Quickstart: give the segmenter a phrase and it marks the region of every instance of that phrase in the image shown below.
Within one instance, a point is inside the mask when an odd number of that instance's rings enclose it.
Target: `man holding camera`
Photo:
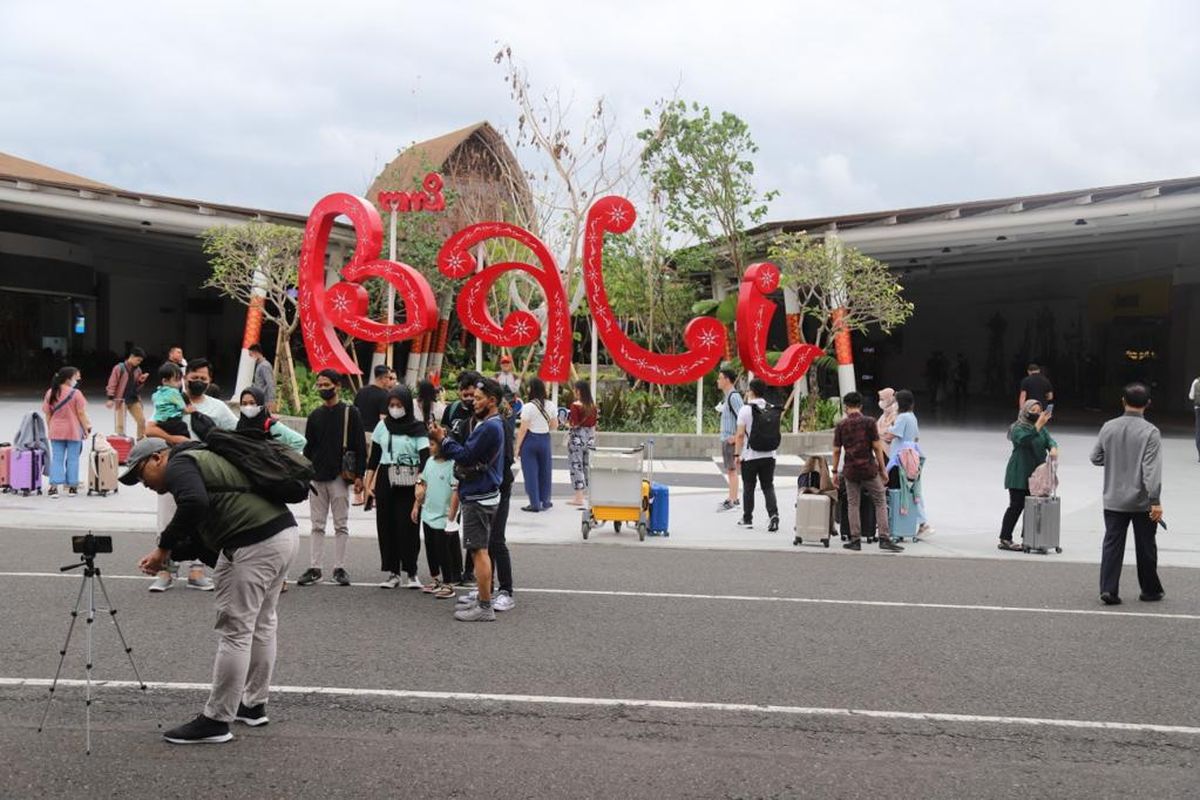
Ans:
[[[495,621],[495,612],[492,606],[492,568],[489,550],[492,531],[501,501],[505,431],[499,413],[502,389],[494,379],[482,379],[476,384],[473,401],[473,410],[477,423],[464,444],[455,441],[441,425],[429,424],[429,437],[441,445],[443,453],[456,463],[455,471],[458,476],[463,544],[472,557],[478,588],[476,600],[455,612],[455,618],[461,621]]]
[[[211,692],[202,714],[193,720],[164,733],[164,740],[174,744],[219,743],[231,740],[230,723],[236,720],[252,727],[267,724],[266,705],[276,652],[277,602],[288,569],[299,547],[297,522],[285,505],[263,498],[243,472],[226,459],[196,443],[186,442],[172,447],[160,438],[144,438],[131,449],[128,468],[119,480],[126,485],[142,484],[161,495],[170,494],[177,506],[173,518],[159,535],[158,546],[138,562],[140,570],[153,575],[170,559],[201,558],[214,567],[218,641]]]

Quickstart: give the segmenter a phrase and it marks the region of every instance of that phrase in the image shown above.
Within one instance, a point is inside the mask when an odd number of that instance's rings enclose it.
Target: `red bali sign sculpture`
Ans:
[[[375,343],[394,343],[418,337],[438,325],[438,309],[426,277],[407,264],[378,258],[382,243],[382,220],[373,206],[361,197],[337,192],[318,201],[307,222],[299,266],[299,297],[302,333],[312,369],[332,368],[347,375],[360,371],[338,339],[337,330]],[[546,245],[524,228],[501,222],[485,222],[469,226],[449,237],[438,254],[438,269],[447,277],[466,280],[455,302],[460,322],[468,332],[491,345],[509,347],[531,345],[545,337],[545,352],[538,373],[543,380],[559,383],[569,378],[573,337],[566,292],[556,264]],[[590,208],[586,221],[582,267],[586,298],[600,338],[616,364],[636,378],[655,384],[692,383],[718,367],[728,339],[724,325],[712,316],[693,319],[684,329],[685,352],[674,354],[655,353],[633,342],[622,329],[609,303],[603,277],[604,235],[627,233],[637,217],[633,205],[622,196],[603,197]],[[779,271],[773,264],[759,263],[748,268],[740,287],[737,317],[739,354],[745,367],[772,385],[789,385],[798,381],[822,350],[807,344],[790,345],[773,368],[766,360],[767,333],[776,306],[767,296],[779,286]],[[537,282],[546,299],[545,329],[529,311],[513,311],[502,322],[493,318],[487,302],[490,289],[503,274],[512,271],[524,272]],[[325,255],[333,222],[339,216],[349,217],[356,234],[354,256],[341,272],[341,281],[325,289]],[[368,318],[368,295],[361,283],[371,276],[385,279],[403,302],[405,322],[386,324]],[[470,249],[493,238],[510,238],[532,251],[537,263],[502,262],[479,269]],[[381,204],[398,210],[443,210],[440,176],[427,175],[422,192],[380,193]]]

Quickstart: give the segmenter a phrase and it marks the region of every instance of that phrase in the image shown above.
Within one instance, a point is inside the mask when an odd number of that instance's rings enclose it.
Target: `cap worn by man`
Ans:
[[[148,437],[139,441],[131,448],[127,460],[127,467],[124,473],[120,476],[119,481],[123,484],[131,486],[136,485],[141,479],[141,468],[145,460],[156,453],[169,449],[170,445],[163,439]]]

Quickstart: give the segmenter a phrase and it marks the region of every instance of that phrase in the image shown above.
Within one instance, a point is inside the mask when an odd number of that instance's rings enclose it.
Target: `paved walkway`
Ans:
[[[1008,500],[1001,481],[1009,450],[1002,426],[985,430],[929,426],[923,430],[923,443],[928,459],[925,474],[927,508],[937,533],[928,540],[909,546],[904,556],[990,558],[1033,561],[1056,560],[1098,564],[1101,534],[1101,471],[1088,462],[1094,431],[1053,431],[1061,446],[1062,554],[1042,556],[997,551],[999,521]],[[720,466],[710,460],[656,461],[655,479],[671,486],[671,536],[639,542],[631,529],[615,533],[609,525],[592,533],[587,546],[626,545],[652,548],[693,548],[791,551],[799,456],[782,456],[777,482],[784,531],[768,534],[762,513],[754,530],[736,528],[737,512],[719,514],[714,511],[724,495]],[[50,498],[0,495],[0,512],[4,526],[34,530],[55,529],[154,532],[156,499],[140,485],[107,497]],[[1164,504],[1170,532],[1160,536],[1160,558],[1162,565],[1200,568],[1200,470],[1190,438],[1169,437],[1163,442],[1166,454]],[[564,503],[571,495],[565,458],[557,458],[554,473],[556,507],[539,515],[520,512],[524,491],[518,475],[508,536],[513,543],[581,544],[580,511]],[[28,404],[0,400],[0,431],[13,430]],[[355,508],[351,516],[351,536],[374,538],[374,515]],[[842,549],[801,546],[801,552],[843,557]],[[307,505],[294,508],[303,531],[310,525]],[[1132,564],[1132,545],[1127,555]]]

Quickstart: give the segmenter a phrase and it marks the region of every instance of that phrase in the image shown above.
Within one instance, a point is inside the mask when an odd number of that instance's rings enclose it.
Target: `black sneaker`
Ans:
[[[747,519],[743,517],[738,520],[737,525],[738,527],[749,528],[753,528],[753,523],[752,519]]]
[[[903,552],[905,548],[890,539],[879,539],[879,549],[889,552]]]
[[[269,720],[266,713],[265,707],[265,703],[252,707],[248,707],[243,703],[239,703],[235,718],[236,721],[252,727],[262,726],[268,724]]]
[[[1161,592],[1157,593],[1141,593],[1139,596],[1139,600],[1146,602],[1157,602],[1164,599],[1165,594]]]
[[[338,567],[333,572],[333,579],[339,586],[347,586],[352,585],[347,571],[343,568]]]
[[[233,737],[229,730],[228,723],[213,720],[201,714],[192,721],[165,732],[162,738],[168,742],[174,744],[223,743],[230,741]]]
[[[768,527],[768,532],[778,532],[780,523],[778,516],[771,516]]]
[[[304,572],[297,582],[298,586],[308,586],[319,582],[322,578],[322,570],[315,568],[310,568]]]
[[[842,545],[844,549],[855,551],[861,551],[862,547],[861,540],[856,540],[852,541],[848,541]]]
[[[1119,596],[1108,592],[1100,593],[1100,600],[1106,605],[1118,605],[1122,602]]]

